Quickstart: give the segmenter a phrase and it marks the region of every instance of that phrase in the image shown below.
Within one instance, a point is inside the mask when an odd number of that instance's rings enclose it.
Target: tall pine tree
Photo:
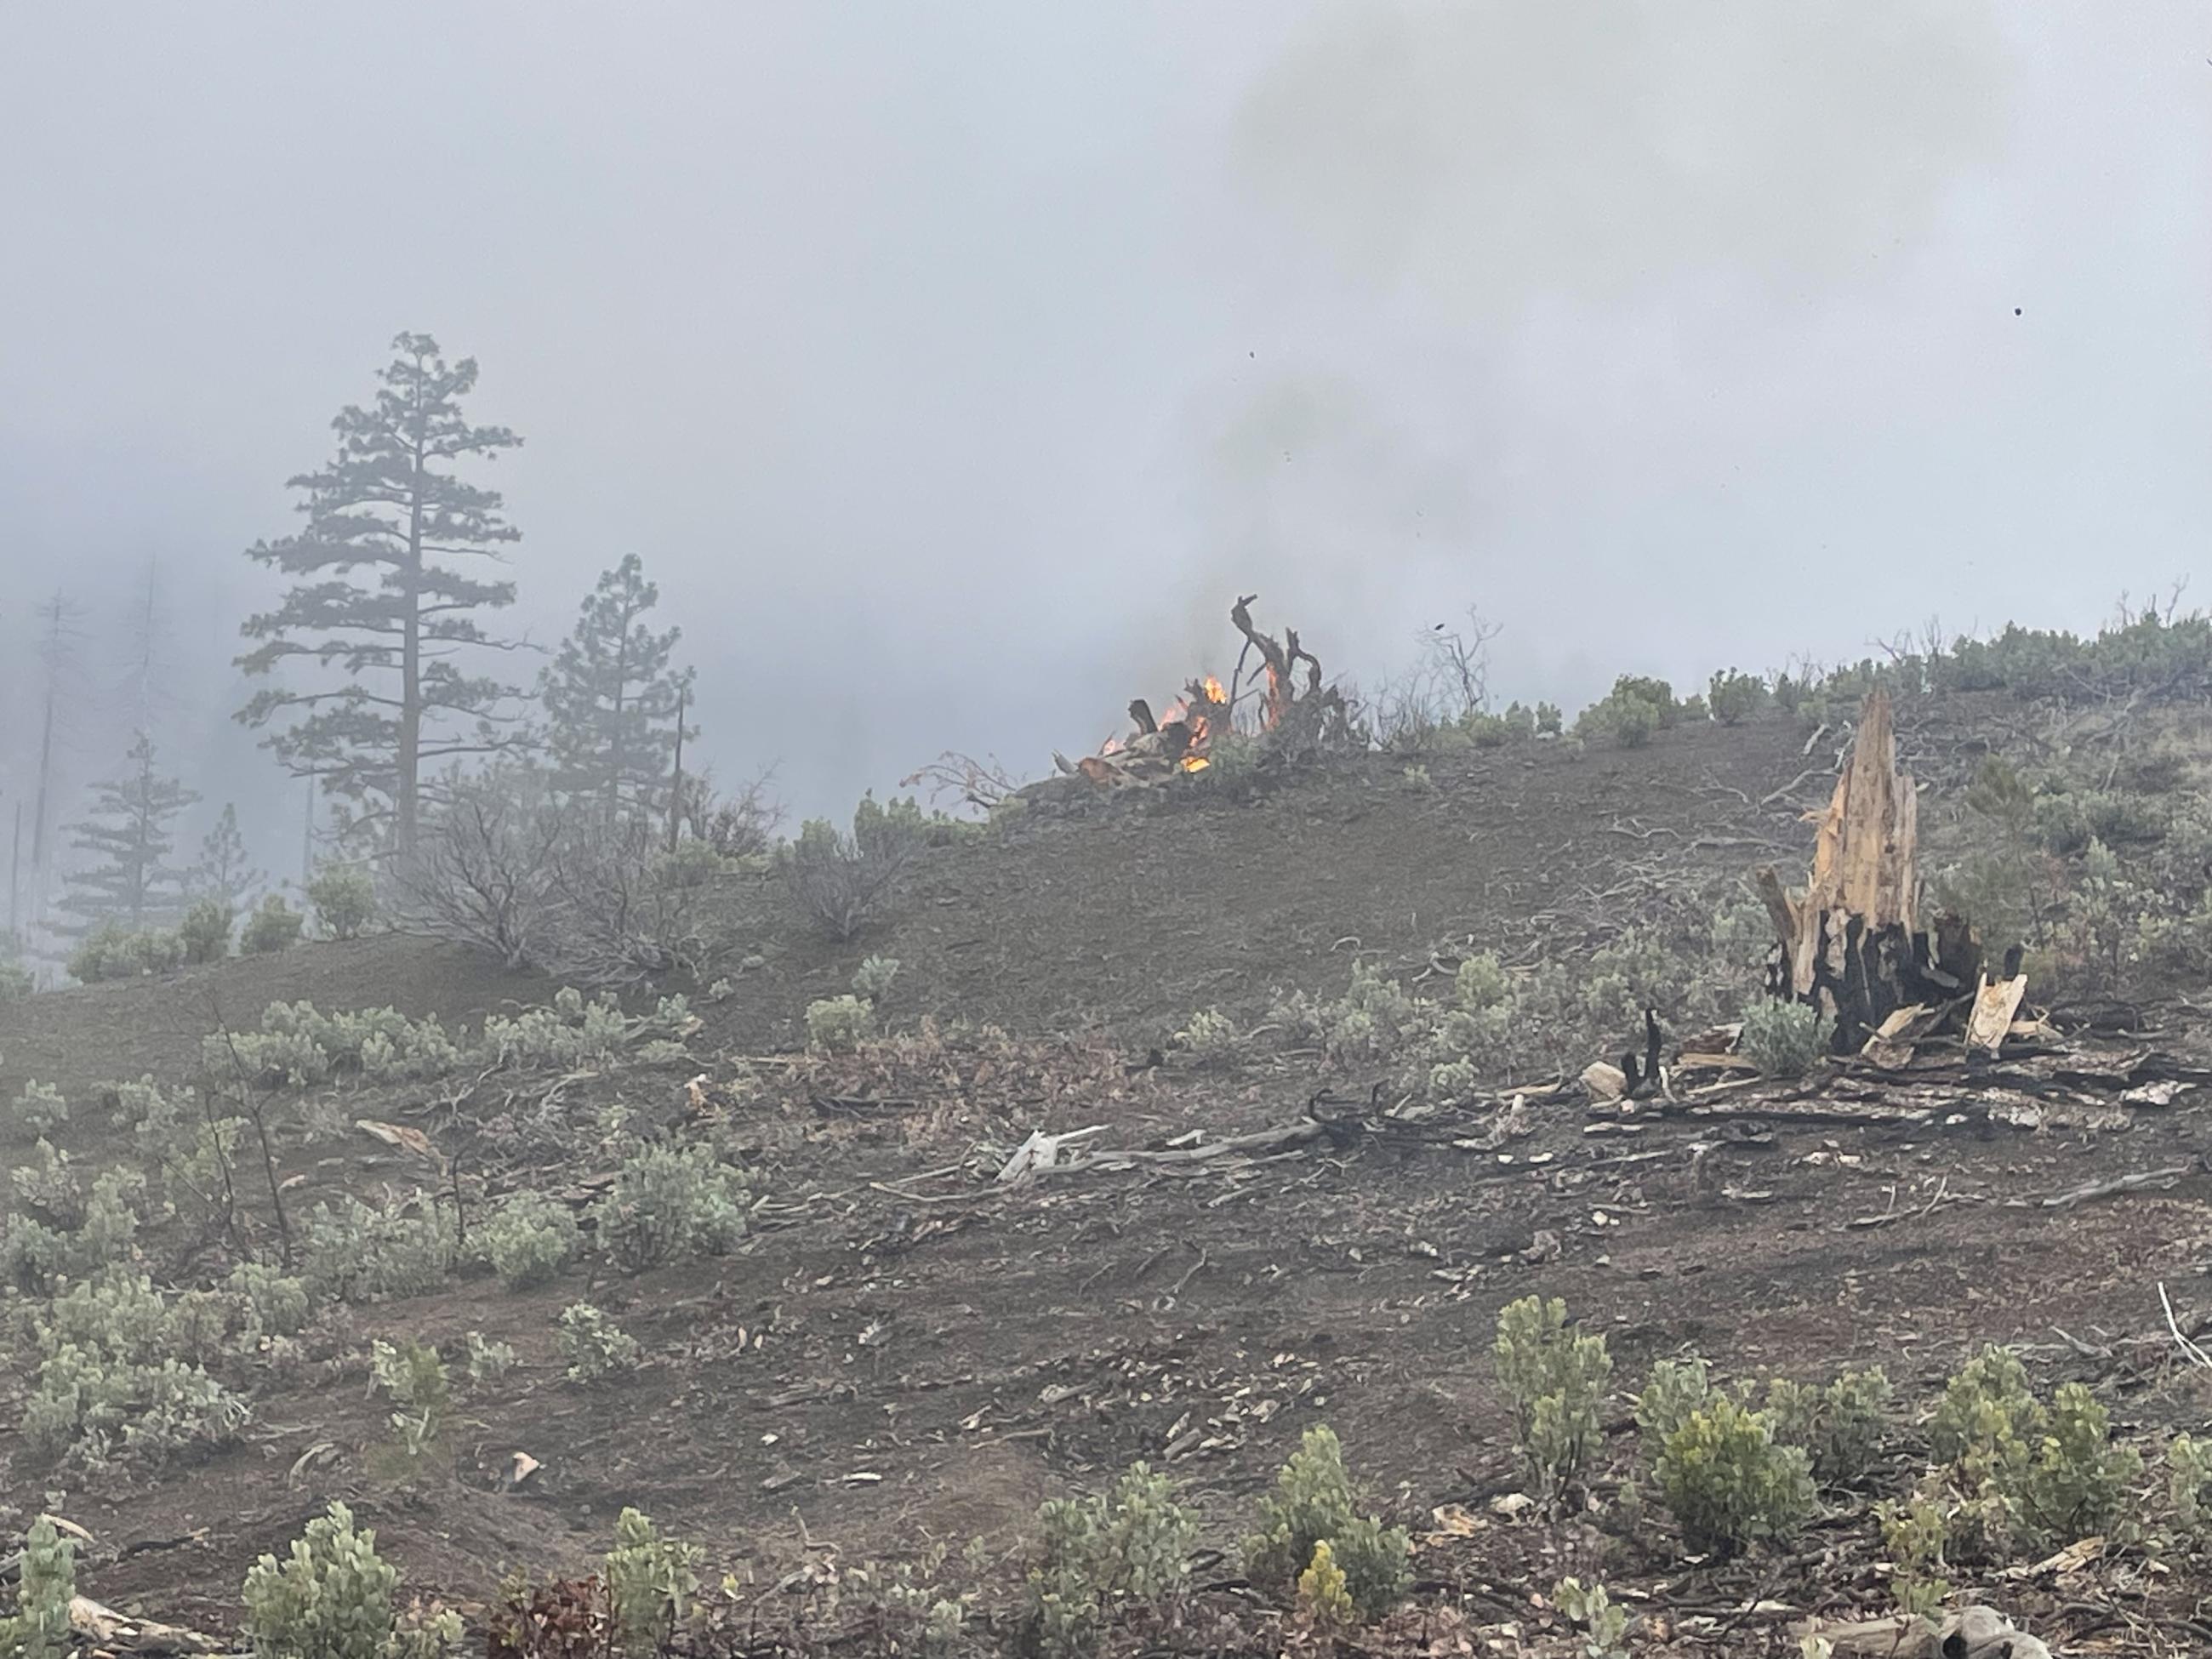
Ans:
[[[216,898],[233,910],[245,909],[266,880],[264,872],[252,866],[239,827],[234,805],[225,804],[212,830],[202,840],[198,859],[185,876],[186,896],[191,899]]]
[[[171,864],[174,819],[198,797],[176,779],[159,774],[153,743],[141,733],[129,752],[130,771],[117,780],[94,784],[89,817],[70,827],[72,847],[93,860],[74,872],[58,908],[70,919],[56,931],[74,935],[107,923],[136,932],[167,919],[183,896],[183,877]]]
[[[641,559],[633,553],[602,575],[540,682],[556,787],[599,804],[610,817],[628,811],[654,811],[667,797],[681,707],[687,700],[693,672],[670,666],[680,628],[654,633],[644,619],[658,603],[658,586],[643,577]]]
[[[461,409],[478,375],[473,358],[448,365],[428,335],[401,334],[372,409],[349,405],[333,420],[339,451],[324,467],[287,481],[302,493],[306,526],[296,535],[254,545],[248,556],[297,580],[276,610],[250,617],[241,631],[261,643],[238,660],[246,673],[263,676],[290,665],[310,670],[309,684],[276,685],[256,695],[238,716],[255,727],[280,722],[264,741],[295,775],[322,777],[329,793],[354,805],[356,824],[388,830],[392,849],[403,856],[413,852],[424,781],[432,769],[463,757],[498,751],[514,742],[514,686],[462,668],[468,653],[511,645],[487,633],[478,617],[513,603],[514,583],[479,578],[458,562],[503,563],[502,547],[520,540],[497,492],[463,481],[456,469],[465,459],[490,459],[522,441],[507,428],[471,425]]]

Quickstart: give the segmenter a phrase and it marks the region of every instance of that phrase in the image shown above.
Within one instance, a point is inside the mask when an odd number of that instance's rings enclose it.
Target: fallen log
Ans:
[[[2050,1650],[2041,1640],[2018,1629],[2005,1617],[1989,1607],[1975,1606],[1952,1615],[1939,1625],[1911,1614],[1844,1625],[1808,1626],[1796,1633],[1825,1640],[1835,1659],[2051,1659]]]

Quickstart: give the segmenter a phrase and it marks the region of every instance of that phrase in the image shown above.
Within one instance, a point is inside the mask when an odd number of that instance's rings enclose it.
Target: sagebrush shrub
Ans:
[[[1691,1550],[1732,1555],[1759,1540],[1790,1536],[1808,1518],[1815,1500],[1808,1455],[1802,1449],[1777,1444],[1765,1418],[1717,1394],[1687,1418],[1667,1441],[1655,1469],[1656,1485]]]
[[[2082,1383],[2066,1383],[2056,1391],[2047,1415],[2047,1430],[2027,1471],[2021,1506],[2032,1540],[2040,1547],[2056,1547],[2111,1529],[2142,1470],[2142,1458],[2133,1449],[2111,1443],[2108,1413]]]
[[[691,1547],[661,1536],[651,1519],[632,1506],[624,1508],[617,1521],[615,1546],[605,1559],[605,1570],[615,1650],[630,1659],[645,1659],[661,1651],[665,1640],[688,1618],[696,1586],[697,1553]]]
[[[471,1330],[465,1335],[465,1372],[471,1385],[480,1385],[498,1380],[513,1369],[518,1359],[512,1345],[487,1339],[481,1331]]]
[[[477,1224],[474,1239],[505,1287],[514,1291],[549,1284],[573,1261],[581,1249],[581,1231],[568,1205],[544,1193],[525,1189],[509,1195],[489,1217]]]
[[[301,940],[306,918],[274,893],[265,896],[257,908],[248,915],[240,935],[240,947],[246,954],[270,954],[284,951]]]
[[[1313,1560],[1316,1544],[1329,1542],[1334,1563],[1345,1575],[1346,1592],[1363,1619],[1378,1619],[1397,1598],[1406,1583],[1409,1540],[1404,1529],[1383,1527],[1377,1517],[1360,1515],[1345,1467],[1341,1445],[1333,1431],[1321,1425],[1305,1431],[1298,1449],[1279,1473],[1274,1493],[1262,1502],[1258,1531],[1246,1544],[1247,1572],[1253,1579],[1288,1590]]]
[[[170,1304],[145,1276],[111,1272],[72,1285],[49,1304],[35,1323],[35,1343],[40,1358],[19,1432],[32,1456],[49,1464],[68,1462],[94,1470],[125,1457],[155,1463],[186,1447],[223,1444],[234,1438],[251,1416],[244,1401],[216,1382],[200,1366],[175,1358],[179,1335]]]
[[[318,1301],[358,1302],[424,1294],[440,1285],[453,1267],[453,1245],[449,1229],[425,1205],[412,1215],[403,1206],[380,1211],[349,1194],[333,1205],[319,1203],[302,1226],[300,1271],[312,1297]]]
[[[658,1143],[640,1146],[618,1168],[612,1185],[593,1208],[596,1237],[608,1257],[625,1271],[636,1272],[688,1255],[723,1254],[745,1237],[753,1196],[746,1174],[720,1162],[711,1147],[697,1146],[680,1149]]]
[[[245,1261],[234,1267],[226,1282],[228,1290],[240,1300],[246,1310],[244,1343],[249,1347],[258,1346],[263,1337],[283,1338],[296,1335],[306,1328],[313,1314],[313,1299],[305,1280],[270,1264]]]
[[[1579,1477],[1601,1433],[1599,1411],[1611,1376],[1611,1363],[1602,1335],[1570,1334],[1564,1301],[1529,1297],[1509,1304],[1500,1311],[1492,1352],[1498,1374],[1514,1411],[1518,1445],[1533,1474],[1549,1494],[1566,1492]]]
[[[876,1032],[873,1005],[857,995],[848,994],[810,1001],[805,1014],[809,1048],[823,1054],[853,1054]]]
[[[589,1382],[617,1371],[635,1369],[641,1361],[642,1351],[636,1340],[614,1325],[603,1311],[592,1304],[579,1303],[566,1308],[559,1317],[556,1341],[570,1381]]]
[[[1768,1077],[1799,1078],[1814,1069],[1826,1051],[1834,1030],[1832,1018],[1806,1004],[1763,998],[1745,1009],[1737,1049]]]
[[[1100,1632],[1130,1609],[1162,1609],[1179,1596],[1187,1576],[1187,1560],[1196,1537],[1196,1517],[1175,1501],[1170,1480],[1140,1463],[1130,1467],[1106,1494],[1047,1501],[1037,1512],[1042,1542],[1040,1562],[1029,1574],[1026,1599],[1042,1653],[1069,1658],[1094,1650]]]
[[[1761,712],[1771,697],[1765,679],[1731,669],[1713,673],[1709,683],[1707,701],[1712,717],[1724,726],[1734,726]]]
[[[1363,962],[1354,963],[1346,996],[1326,1003],[1301,992],[1278,998],[1271,1017],[1285,1027],[1293,1044],[1318,1046],[1340,1063],[1389,1059],[1425,1033],[1427,1023],[1422,1006],[1376,964]]]

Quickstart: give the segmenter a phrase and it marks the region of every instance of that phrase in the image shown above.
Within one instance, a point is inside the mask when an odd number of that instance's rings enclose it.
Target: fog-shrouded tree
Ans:
[[[181,902],[185,887],[182,873],[173,864],[175,819],[198,798],[177,779],[161,775],[153,743],[142,733],[131,747],[125,775],[93,786],[93,805],[86,819],[70,826],[72,848],[89,860],[73,872],[58,908],[65,915],[57,931],[75,935],[106,924],[136,932],[166,918]]]
[[[414,851],[425,778],[460,757],[500,752],[517,741],[516,689],[495,676],[466,672],[469,657],[514,645],[488,632],[482,617],[514,602],[514,583],[474,574],[501,563],[520,532],[504,519],[501,495],[460,477],[465,462],[489,462],[523,441],[506,427],[472,425],[461,405],[478,379],[475,359],[448,362],[428,335],[400,334],[372,407],[345,406],[333,421],[338,452],[324,467],[289,479],[307,522],[296,534],[252,546],[249,556],[295,580],[276,609],[249,617],[241,631],[260,643],[238,660],[246,673],[279,678],[239,711],[241,722],[272,728],[264,741],[295,775],[315,776],[351,810],[351,826],[380,834],[399,856]]]
[[[667,800],[680,719],[692,679],[691,671],[670,665],[681,629],[655,632],[644,620],[659,602],[658,586],[645,578],[640,557],[632,553],[601,576],[540,682],[555,786],[565,793],[597,803],[611,817],[628,810],[653,811]]]
[[[252,865],[238,823],[234,805],[225,804],[213,829],[202,839],[198,858],[185,874],[186,896],[193,899],[213,898],[234,911],[246,908],[266,881],[265,873]]]

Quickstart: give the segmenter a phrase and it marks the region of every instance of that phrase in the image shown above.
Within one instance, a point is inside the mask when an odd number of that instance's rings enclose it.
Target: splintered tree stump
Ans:
[[[1834,1018],[1834,1050],[1853,1054],[1899,1010],[1946,1003],[1972,993],[1979,982],[1982,952],[1969,927],[1947,912],[1922,925],[1922,887],[1917,864],[1917,798],[1913,780],[1898,767],[1892,705],[1887,691],[1875,690],[1864,702],[1854,745],[1818,825],[1810,880],[1802,893],[1788,892],[1772,866],[1759,870],[1754,881],[1777,929],[1778,944],[1770,963],[1768,990],[1771,995],[1814,1006]]]

